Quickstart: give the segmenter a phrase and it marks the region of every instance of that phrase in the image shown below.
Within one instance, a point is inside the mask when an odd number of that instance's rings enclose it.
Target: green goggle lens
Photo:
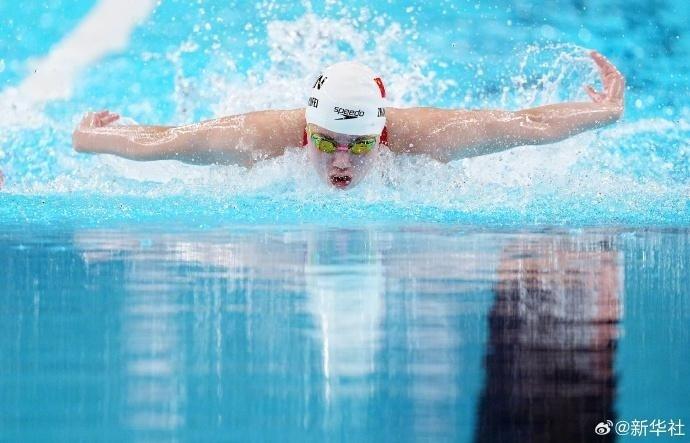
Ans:
[[[376,138],[368,138],[366,139],[359,139],[349,144],[348,147],[351,153],[357,155],[361,155],[369,153],[376,143]],[[337,143],[331,139],[325,138],[317,134],[311,134],[311,137],[316,147],[322,152],[331,154],[336,152],[337,148]]]
[[[351,152],[356,155],[360,155],[369,153],[372,149],[375,144],[376,139],[367,139],[365,140],[361,140],[357,141],[349,146]]]
[[[323,138],[318,136],[314,134],[312,138],[317,148],[322,152],[331,154],[336,152],[337,148],[336,144],[334,141]]]

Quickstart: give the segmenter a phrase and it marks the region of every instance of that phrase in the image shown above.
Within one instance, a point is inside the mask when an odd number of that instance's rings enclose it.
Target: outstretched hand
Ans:
[[[622,108],[625,88],[625,78],[610,61],[597,51],[593,51],[589,54],[596,64],[600,73],[604,90],[598,93],[590,84],[584,87],[588,94],[595,103],[612,104]]]
[[[84,130],[94,128],[104,127],[118,120],[120,117],[118,114],[109,112],[108,110],[97,112],[90,112],[86,113],[80,122],[78,126],[78,130]]]
[[[93,129],[102,128],[116,121],[121,117],[118,114],[109,112],[108,110],[97,112],[87,112],[73,131],[72,140],[73,148],[78,152],[97,152],[89,141],[89,136],[93,134]]]

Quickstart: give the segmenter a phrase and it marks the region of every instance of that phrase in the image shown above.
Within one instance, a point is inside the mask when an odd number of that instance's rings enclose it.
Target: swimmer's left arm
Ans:
[[[446,161],[494,153],[518,146],[554,143],[584,131],[604,126],[614,122],[622,116],[625,79],[607,59],[597,52],[592,52],[591,56],[597,65],[601,74],[604,92],[596,92],[590,85],[586,89],[593,101],[555,104],[513,112],[497,110],[448,110],[429,108],[387,109],[387,122],[389,133],[389,146],[394,152],[425,153],[441,161]]]

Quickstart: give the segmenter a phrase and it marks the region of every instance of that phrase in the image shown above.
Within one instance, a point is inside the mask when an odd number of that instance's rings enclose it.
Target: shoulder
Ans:
[[[408,108],[386,108],[389,147],[393,152],[408,153],[427,153],[427,142],[433,140],[433,135],[442,131],[450,125],[460,124],[464,121],[476,120],[478,116],[472,110],[445,109],[429,107],[412,107]]]

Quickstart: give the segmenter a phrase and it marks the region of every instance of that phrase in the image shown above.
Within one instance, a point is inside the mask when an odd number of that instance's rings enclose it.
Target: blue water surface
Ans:
[[[11,230],[1,235],[0,353],[1,428],[4,441],[120,441],[124,440],[253,441],[593,441],[595,424],[608,420],[687,420],[687,376],[690,369],[687,284],[690,259],[690,232],[675,230],[490,231],[485,229],[429,226],[342,228],[235,225],[216,229],[57,229]]]

